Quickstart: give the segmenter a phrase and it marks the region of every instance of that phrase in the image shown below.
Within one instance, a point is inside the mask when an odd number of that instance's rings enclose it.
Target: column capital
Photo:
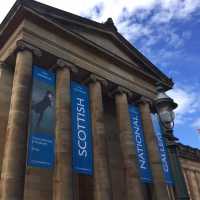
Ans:
[[[148,104],[151,108],[153,104],[153,101],[150,99],[146,97],[142,96],[136,101],[136,103],[141,104]]]
[[[114,95],[119,94],[126,94],[128,98],[132,98],[134,96],[133,92],[128,89],[121,86],[117,86],[117,87],[113,89],[113,90],[109,92],[109,96],[113,97],[112,96]]]
[[[58,70],[56,69],[61,69],[66,67],[67,68],[72,72],[74,73],[78,73],[79,70],[78,69],[74,64],[65,60],[59,58],[58,60],[57,58],[56,64],[51,68]]]
[[[32,52],[33,54],[34,55],[38,57],[41,57],[42,56],[42,52],[39,48],[35,47],[31,44],[28,43],[23,40],[18,40],[16,43],[16,47],[17,45],[16,51],[21,51],[28,50]]]
[[[90,74],[88,78],[83,81],[83,83],[87,83],[85,84],[89,83],[93,82],[91,83],[99,82],[105,87],[109,86],[108,85],[108,81],[105,79],[99,76],[94,74]]]

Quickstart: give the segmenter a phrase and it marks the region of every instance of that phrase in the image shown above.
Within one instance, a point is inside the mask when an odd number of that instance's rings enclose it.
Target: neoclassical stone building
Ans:
[[[151,118],[151,106],[156,95],[156,83],[161,82],[163,87],[166,91],[172,88],[173,82],[127,41],[123,36],[119,34],[111,19],[109,19],[104,23],[98,23],[34,1],[28,0],[17,0],[12,8],[0,26],[0,138],[0,200],[7,200],[86,200],[131,200],[156,199],[163,200],[174,199],[172,186],[165,183],[161,162]],[[71,106],[72,102],[70,89],[71,81],[84,85],[89,90],[89,105],[91,126],[92,154],[92,174],[77,173],[72,166],[74,161],[72,149],[72,132],[74,131]],[[29,156],[30,141],[32,127],[30,122],[35,115],[39,115],[38,124],[45,118],[50,117],[39,111],[52,107],[52,97],[55,97],[55,130],[53,134],[54,139],[54,161],[52,167],[40,167],[32,165],[28,162]],[[151,169],[152,182],[144,182],[140,180],[136,151],[132,137],[130,118],[128,108],[133,103],[139,108],[150,169]],[[47,101],[46,107],[42,104],[36,108],[31,100],[35,82],[33,78],[35,65],[42,70],[55,76],[55,94],[48,90],[46,95]],[[190,162],[183,158],[183,169],[187,168]],[[44,140],[35,143],[45,146],[48,139]],[[80,147],[82,151],[85,143],[81,143]],[[48,157],[49,150],[42,157]],[[77,143],[82,142],[84,134]],[[30,115],[35,108],[36,114]],[[196,192],[193,199],[198,199]],[[198,163],[193,167],[197,170]],[[199,191],[198,185],[188,187],[196,187]],[[40,151],[34,147],[33,151]],[[40,161],[40,165],[47,163]],[[52,123],[48,123],[49,128]]]
[[[191,148],[191,147],[179,144],[179,155],[181,163],[182,168],[186,182],[189,194],[192,200],[198,200],[200,197],[200,151],[199,149]]]

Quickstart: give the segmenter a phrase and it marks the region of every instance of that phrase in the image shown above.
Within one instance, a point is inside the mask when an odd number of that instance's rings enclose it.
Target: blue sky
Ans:
[[[184,144],[200,148],[200,137],[197,132],[197,128],[200,128],[200,41],[199,37],[200,33],[200,0],[140,0],[138,1],[130,0],[58,0],[40,0],[40,2],[80,15],[84,16],[99,22],[104,22],[108,17],[112,17],[119,32],[126,38],[159,68],[174,80],[175,84],[174,89],[167,93],[180,105],[176,110],[175,134],[180,140]],[[0,21],[2,20],[14,2],[13,0],[7,0],[0,8]]]

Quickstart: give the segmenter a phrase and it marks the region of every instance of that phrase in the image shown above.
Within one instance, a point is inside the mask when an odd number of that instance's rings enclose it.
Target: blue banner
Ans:
[[[165,141],[163,137],[162,130],[159,121],[158,117],[155,113],[153,116],[153,114],[151,115],[154,129],[155,134],[157,139],[157,143],[160,155],[160,157],[162,165],[163,173],[166,184],[173,185],[173,180],[170,167],[167,151]]]
[[[144,137],[144,133],[143,129],[142,124],[141,114],[138,106],[133,105],[129,105],[129,111],[131,124],[132,130],[133,139],[137,155],[138,165],[140,178],[142,182],[152,182],[152,175],[148,157],[146,145]]]
[[[29,127],[29,133],[28,156],[27,162],[28,166],[44,168],[52,168],[54,161],[54,133],[55,111],[55,75],[51,72],[37,66],[33,66],[33,75],[32,94],[30,114]]]
[[[92,145],[91,128],[91,124],[89,106],[89,93],[88,88],[75,82],[71,82],[71,94],[72,116],[72,158],[73,170],[79,173],[87,174],[88,175],[92,175],[93,173],[93,160]]]

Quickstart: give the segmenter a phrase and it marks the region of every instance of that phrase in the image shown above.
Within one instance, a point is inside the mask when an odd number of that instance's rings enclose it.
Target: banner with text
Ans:
[[[132,129],[133,139],[135,145],[137,156],[139,171],[140,178],[142,182],[152,182],[152,175],[150,166],[149,161],[146,145],[144,137],[144,133],[143,129],[142,124],[141,114],[138,106],[133,105],[129,105],[129,110],[131,125]]]
[[[30,112],[29,133],[28,155],[28,159],[27,163],[29,166],[45,168],[49,168],[53,167],[54,159],[54,132],[55,110],[55,75],[51,72],[37,66],[33,66],[33,78],[32,91],[31,108]]]
[[[151,115],[154,129],[155,134],[157,139],[157,143],[160,155],[161,162],[163,171],[163,173],[165,180],[166,184],[172,185],[173,183],[173,181],[170,166],[167,151],[165,141],[162,132],[162,128],[161,128],[157,114],[153,114]]]
[[[72,116],[72,155],[73,170],[79,173],[83,173],[85,174],[92,175],[93,171],[93,159],[92,146],[91,125],[90,115],[89,104],[89,92],[87,87],[80,84],[72,81],[71,84],[71,94]]]

